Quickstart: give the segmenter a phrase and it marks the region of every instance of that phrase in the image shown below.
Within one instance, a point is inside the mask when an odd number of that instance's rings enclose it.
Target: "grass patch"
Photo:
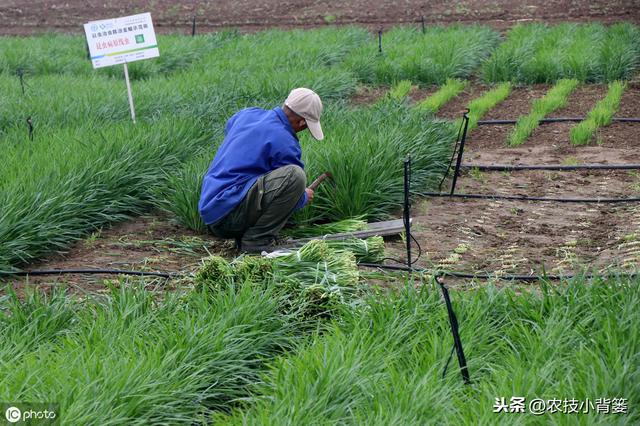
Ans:
[[[157,194],[158,205],[165,210],[171,212],[178,221],[180,223],[190,229],[205,234],[208,232],[206,226],[201,217],[197,208],[204,176],[211,162],[210,154],[206,153],[201,156],[187,162],[184,166],[174,173],[167,175],[166,184],[160,187]]]
[[[452,344],[446,313],[437,289],[405,290],[399,294],[370,302],[370,308],[335,325],[295,353],[278,358],[271,363],[270,374],[255,389],[255,396],[226,420],[224,424],[274,424],[284,419],[293,424],[449,424],[454,415],[456,424],[492,424],[504,422],[525,423],[553,419],[563,424],[574,424],[577,419],[590,424],[633,424],[640,419],[637,405],[640,401],[639,368],[640,341],[635,327],[640,315],[634,307],[640,298],[637,282],[617,280],[589,283],[579,279],[553,288],[544,284],[521,292],[510,288],[499,290],[490,286],[469,292],[454,292],[453,298],[473,383],[470,387],[463,384],[454,358],[445,379],[442,372]],[[511,396],[525,397],[527,405],[533,398],[590,400],[594,405],[597,398],[626,398],[628,414],[574,414],[546,413],[541,418],[526,414],[493,413],[496,398],[505,398],[508,404]]]
[[[282,300],[268,290],[259,291],[248,286],[236,291],[217,292],[214,298],[207,293],[165,294],[160,298],[138,286],[122,281],[104,297],[73,301],[59,291],[50,297],[30,295],[23,302],[13,295],[3,297],[0,303],[0,373],[4,379],[0,385],[0,398],[9,401],[55,401],[60,404],[61,424],[188,424],[205,422],[215,412],[229,412],[239,398],[248,396],[250,387],[260,381],[267,360],[293,347],[301,334],[299,322],[281,313]]]
[[[113,125],[108,129],[99,130],[92,126],[52,131],[42,134],[31,144],[21,132],[11,133],[5,141],[4,160],[0,165],[0,203],[3,207],[0,216],[0,271],[7,270],[43,255],[65,249],[76,240],[106,224],[140,214],[151,208],[155,204],[154,190],[163,184],[165,175],[171,171],[176,170],[196,151],[203,147],[208,136],[207,131],[186,120],[168,119],[149,125],[142,123]]]
[[[0,37],[0,73],[16,76],[21,71],[27,80],[35,76],[67,74],[77,76],[96,75],[124,79],[122,66],[110,67],[94,70],[88,56],[85,37],[54,33],[28,37]],[[158,75],[165,75],[185,70],[226,42],[239,36],[236,32],[229,31],[189,37],[174,35],[157,35],[160,56],[152,60],[137,61],[129,64],[129,75],[132,80],[146,79]]]
[[[444,170],[455,138],[455,130],[450,124],[428,119],[403,101],[389,99],[370,108],[349,109],[337,108],[328,111],[323,123],[329,135],[328,141],[320,146],[306,135],[302,139],[303,155],[308,181],[326,171],[333,172],[335,185],[321,185],[312,204],[296,213],[293,218],[295,222],[305,224],[316,222],[333,222],[359,216],[368,221],[388,218],[402,204],[403,173],[402,160],[409,155],[412,159],[412,186],[419,188],[428,188],[436,185]]]
[[[411,81],[407,80],[402,80],[397,83],[389,90],[388,95],[392,100],[400,101],[404,99],[408,95],[412,88]]]
[[[609,126],[615,113],[618,109],[626,85],[621,82],[617,81],[609,84],[607,95],[601,100],[597,102],[593,109],[590,110],[586,119],[575,126],[571,129],[570,134],[571,142],[575,145],[584,145],[590,142],[598,128]]]
[[[608,82],[632,78],[640,64],[640,29],[631,23],[619,23],[608,27],[597,23],[584,24],[566,23],[552,26],[540,23],[515,25],[507,34],[507,40],[496,49],[490,59],[483,64],[482,71],[484,80],[488,82],[510,81],[524,84],[541,83],[552,83],[564,78],[576,79],[582,82]]]
[[[517,396],[526,398],[595,400],[599,398],[625,398],[628,414],[618,414],[543,414],[568,425],[579,419],[589,424],[636,424],[640,418],[640,339],[638,333],[640,290],[637,280],[617,278],[589,282],[581,278],[553,286],[545,282],[523,288],[485,286],[473,291],[452,291],[453,306],[457,314],[473,384],[463,385],[454,359],[444,379],[441,375],[452,345],[447,315],[438,288],[412,280],[400,291],[368,298],[356,308],[336,310],[332,321],[307,321],[285,312],[291,301],[274,291],[269,281],[234,281],[226,276],[225,284],[212,291],[206,285],[199,291],[158,294],[143,290],[140,281],[118,281],[105,295],[77,300],[55,290],[50,297],[28,292],[21,300],[10,292],[0,298],[0,375],[0,397],[4,400],[38,400],[59,402],[62,424],[110,423],[171,424],[217,423],[222,424],[281,424],[283,418],[292,424],[400,424],[449,423],[453,414],[459,424],[492,424],[504,419],[537,422],[540,417],[492,412],[496,399]],[[247,271],[241,259],[234,272]]]
[[[440,87],[436,92],[419,103],[416,107],[421,111],[436,113],[439,109],[465,89],[468,85],[468,80],[450,79],[452,78],[446,80],[445,84]]]
[[[469,26],[454,25],[446,27],[433,26],[427,27],[424,34],[414,27],[396,27],[383,34],[383,53],[377,54],[377,34],[370,36],[368,44],[354,53],[345,61],[345,65],[365,84],[392,84],[401,80],[407,80],[424,85],[443,84],[449,78],[468,78],[486,57],[487,59],[500,40],[498,33],[486,26],[473,25]]]
[[[507,98],[511,92],[512,86],[510,83],[506,82],[498,85],[485,93],[480,97],[473,100],[468,104],[469,112],[468,116],[469,118],[468,131],[471,131],[477,127],[477,123],[488,111]],[[462,118],[461,119],[456,120],[456,127],[460,127]]]
[[[516,146],[522,144],[538,126],[540,120],[550,113],[562,107],[566,104],[568,97],[580,83],[576,80],[563,79],[558,81],[545,95],[543,98],[534,100],[532,104],[531,112],[526,116],[518,118],[515,128],[509,137],[508,144],[511,146]]]

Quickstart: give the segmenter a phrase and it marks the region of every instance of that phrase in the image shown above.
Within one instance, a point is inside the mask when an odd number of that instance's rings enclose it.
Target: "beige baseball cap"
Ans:
[[[322,129],[319,121],[323,110],[323,106],[320,97],[312,90],[305,88],[296,88],[291,91],[284,103],[288,107],[295,113],[304,118],[313,137],[317,140],[322,140],[324,137]]]

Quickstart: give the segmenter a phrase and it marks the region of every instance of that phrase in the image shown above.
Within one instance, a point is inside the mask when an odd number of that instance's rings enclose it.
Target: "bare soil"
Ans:
[[[395,24],[420,23],[423,17],[426,24],[468,23],[481,22],[499,29],[508,28],[518,22],[536,21],[555,22],[561,21],[640,22],[640,11],[636,0],[611,0],[607,1],[565,0],[540,1],[522,0],[466,0],[454,2],[441,1],[409,0],[399,2],[388,0],[375,1],[357,0],[342,1],[332,0],[279,1],[273,0],[151,0],[113,0],[108,2],[97,0],[67,0],[63,1],[47,0],[3,0],[0,4],[0,34],[24,35],[53,31],[81,33],[83,24],[91,20],[104,19],[151,11],[157,31],[165,33],[191,33],[191,23],[195,15],[198,32],[212,32],[228,26],[250,31],[274,27],[284,28],[358,24],[374,28],[387,28]]]
[[[151,215],[139,217],[134,220],[116,224],[92,235],[83,241],[78,242],[66,253],[49,257],[23,268],[29,270],[56,270],[89,269],[176,273],[187,276],[196,271],[202,263],[201,259],[211,254],[216,254],[229,257],[235,254],[235,245],[230,241],[221,240],[208,235],[200,235],[176,223],[160,211]],[[111,274],[64,274],[13,278],[10,281],[17,290],[22,284],[41,285],[67,285],[71,291],[99,292],[105,289],[108,282],[118,276]],[[160,285],[168,284],[166,279],[157,279]]]
[[[418,266],[437,266],[464,272],[509,273],[576,273],[585,270],[623,270],[636,268],[640,259],[640,208],[637,203],[611,204],[586,204],[496,200],[481,200],[434,198],[417,202],[413,209],[414,232],[423,250]],[[596,140],[586,146],[572,146],[568,134],[574,123],[554,123],[541,125],[522,146],[510,147],[505,142],[514,125],[498,126],[480,126],[468,134],[463,163],[488,165],[503,164],[617,164],[640,163],[640,123],[615,123],[599,131]],[[640,197],[640,172],[630,171],[583,170],[579,171],[562,171],[466,172],[459,178],[456,193],[493,194],[567,198],[617,198]],[[486,114],[482,119],[514,119],[528,112],[531,100],[543,96],[549,86],[540,86],[514,89],[509,98]],[[570,97],[567,105],[550,116],[584,116],[595,103],[606,94],[607,87],[600,85],[580,86]],[[640,87],[632,83],[623,96],[617,117],[640,117]],[[481,94],[485,87],[470,87],[438,114],[452,119],[465,107],[470,99]],[[405,245],[398,240],[389,244],[391,255],[404,259]]]

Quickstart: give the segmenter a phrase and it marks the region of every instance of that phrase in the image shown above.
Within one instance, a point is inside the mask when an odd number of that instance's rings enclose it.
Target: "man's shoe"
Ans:
[[[272,241],[268,243],[243,243],[240,251],[245,253],[254,254],[259,254],[263,252],[270,252],[278,249],[278,247],[275,242],[276,241]]]

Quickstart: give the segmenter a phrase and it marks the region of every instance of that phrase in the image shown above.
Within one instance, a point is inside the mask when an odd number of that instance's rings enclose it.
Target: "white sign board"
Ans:
[[[92,62],[94,68],[99,68],[151,58],[160,56],[150,13],[144,13],[125,17],[90,22],[84,25],[85,32]]]

